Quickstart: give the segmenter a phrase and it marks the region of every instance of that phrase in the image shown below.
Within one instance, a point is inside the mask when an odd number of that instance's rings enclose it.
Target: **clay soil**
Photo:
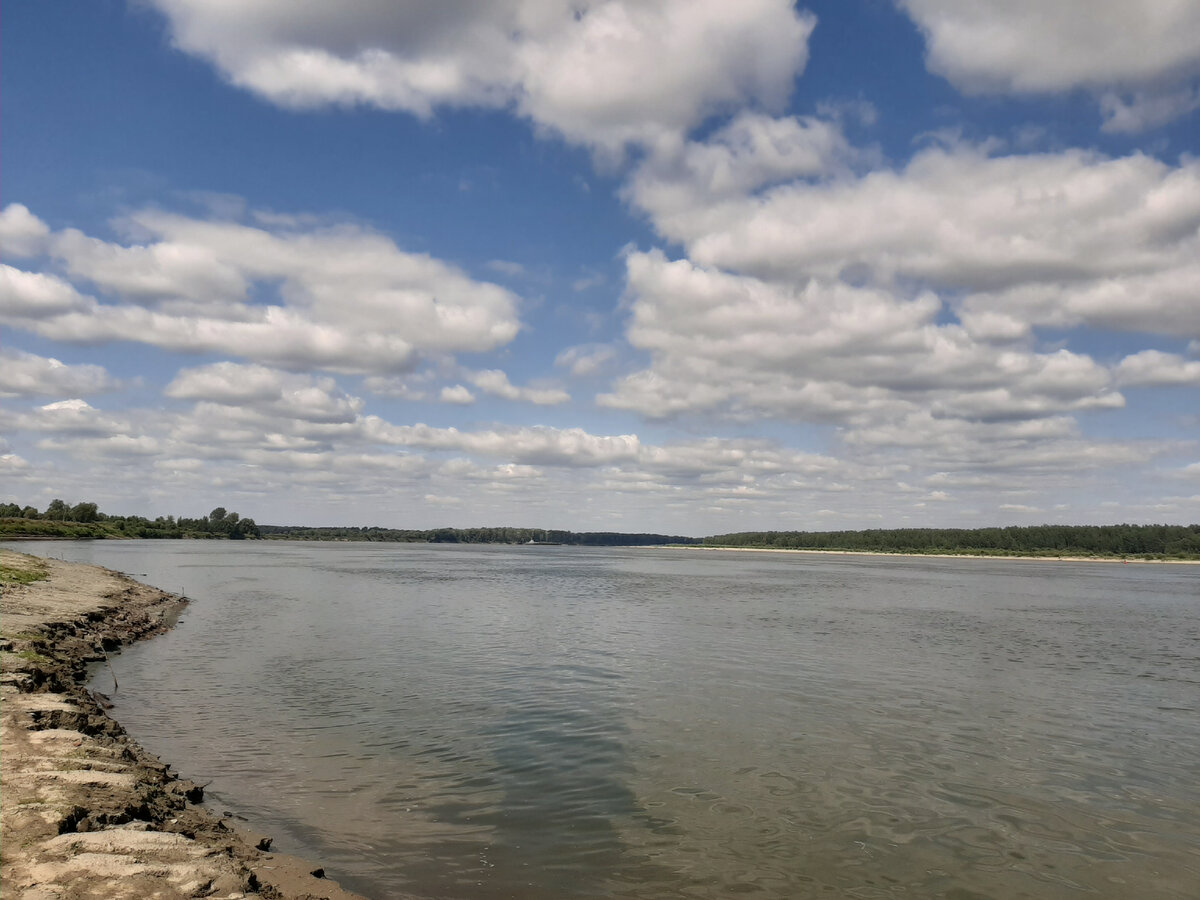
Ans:
[[[170,626],[185,600],[148,587],[114,571],[0,550],[0,894],[11,900],[132,900],[213,897],[276,900],[356,900],[324,875],[316,864],[270,852],[270,839],[234,828],[231,820],[202,807],[203,788],[173,774],[169,766],[141,749],[105,711],[108,698],[84,688],[87,665],[126,643],[156,634]],[[21,573],[46,578],[25,583]]]

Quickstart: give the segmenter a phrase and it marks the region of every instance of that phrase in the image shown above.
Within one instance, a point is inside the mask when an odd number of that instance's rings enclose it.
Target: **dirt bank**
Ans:
[[[270,839],[231,829],[231,822],[200,806],[203,788],[177,777],[165,763],[141,749],[104,710],[108,699],[83,687],[87,664],[122,645],[167,629],[184,601],[106,569],[0,551],[0,894],[12,900],[140,900],[144,898],[259,897],[269,900],[361,900],[326,878],[313,876],[318,865],[269,852]]]

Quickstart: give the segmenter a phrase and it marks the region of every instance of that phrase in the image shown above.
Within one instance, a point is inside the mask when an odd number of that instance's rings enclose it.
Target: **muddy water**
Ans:
[[[113,567],[196,598],[178,628],[113,660],[120,683],[115,714],[142,743],[209,787],[216,805],[246,815],[293,852],[315,856],[348,887],[382,898],[404,893],[443,898],[697,897],[1186,898],[1200,897],[1200,567],[580,549],[329,544],[130,542],[21,547]]]

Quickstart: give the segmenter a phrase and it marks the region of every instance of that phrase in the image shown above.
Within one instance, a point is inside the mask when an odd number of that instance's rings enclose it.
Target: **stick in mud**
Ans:
[[[105,650],[102,645],[100,648],[113,680],[114,684],[114,693],[117,692],[118,688],[117,678],[113,669],[110,658],[109,658]]]

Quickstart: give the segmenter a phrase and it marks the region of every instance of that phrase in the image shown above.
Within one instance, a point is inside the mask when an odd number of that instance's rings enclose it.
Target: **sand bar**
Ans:
[[[941,552],[911,553],[879,551],[792,548],[689,545],[668,545],[668,549],[764,553],[775,553],[895,558],[928,559],[964,559],[1088,563],[1131,564],[1169,564],[1200,565],[1200,559],[1145,559],[1136,556],[1124,557],[1098,557],[1063,555],[1036,556],[1032,555],[980,554]],[[647,549],[665,549],[661,547],[651,547]]]
[[[208,897],[288,900],[362,900],[327,878],[315,876],[317,864],[271,852],[269,838],[251,833],[201,805],[203,788],[175,775],[165,763],[140,748],[105,711],[109,698],[84,688],[87,664],[131,641],[157,634],[170,627],[185,600],[139,583],[111,570],[0,550],[0,565],[11,572],[44,573],[49,577],[24,584],[4,580],[0,592],[0,894],[12,900],[130,900]]]

